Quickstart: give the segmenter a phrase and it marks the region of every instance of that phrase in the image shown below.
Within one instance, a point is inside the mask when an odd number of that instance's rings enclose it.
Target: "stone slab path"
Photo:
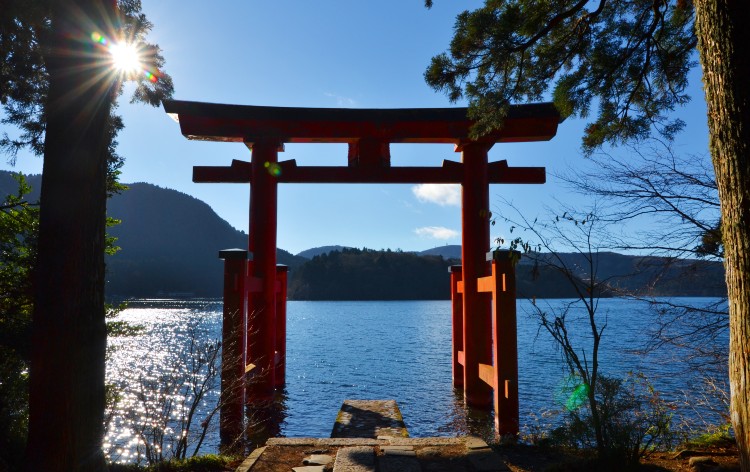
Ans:
[[[243,462],[236,472],[273,472],[282,471],[305,472],[502,472],[510,470],[499,456],[480,438],[470,437],[448,438],[444,437],[422,438],[410,438],[398,406],[394,400],[345,400],[338,414],[330,438],[273,438],[268,440],[265,447],[257,450]]]
[[[479,472],[504,472],[509,470],[499,454],[495,452],[479,438],[464,437],[394,438],[377,439],[361,438],[273,438],[268,441],[262,453],[249,457],[236,472],[313,472],[321,469],[304,469],[301,467],[323,467],[323,472]],[[327,455],[332,457],[334,461],[323,466],[306,465],[304,460],[315,455]]]
[[[408,437],[409,435],[399,408],[395,400],[345,400],[338,414],[331,434],[331,438],[376,438],[380,436]]]

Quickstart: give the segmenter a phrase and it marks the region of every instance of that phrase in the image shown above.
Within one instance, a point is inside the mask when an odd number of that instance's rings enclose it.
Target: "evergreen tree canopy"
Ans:
[[[449,52],[435,56],[425,74],[429,86],[447,93],[452,102],[464,97],[470,102],[470,116],[478,121],[476,133],[496,127],[503,121],[509,103],[545,100],[550,92],[555,105],[563,116],[596,117],[587,127],[583,141],[584,149],[590,151],[604,143],[618,143],[631,138],[648,136],[653,129],[669,138],[684,125],[680,120],[665,115],[690,99],[685,92],[688,70],[695,65],[696,37],[693,28],[693,10],[691,2],[658,0],[589,1],[581,0],[547,1],[522,0],[512,1],[486,0],[485,6],[474,11],[465,11],[458,16]]]
[[[4,132],[0,138],[0,151],[6,154],[11,163],[15,163],[19,151],[26,149],[37,155],[44,155],[45,110],[49,85],[48,60],[50,54],[57,46],[51,39],[51,14],[52,2],[48,0],[0,2],[0,103],[5,113],[0,123],[16,126],[21,133],[16,137]],[[142,70],[124,72],[107,66],[109,73],[117,75],[116,97],[121,94],[123,81],[135,81],[137,85],[130,101],[159,106],[162,99],[172,97],[173,83],[170,76],[162,72],[165,61],[158,46],[145,40],[153,26],[142,12],[140,0],[119,0],[116,24],[108,25],[108,31],[100,31],[92,24],[87,36],[77,38],[80,44],[78,53],[97,57],[98,61],[113,61],[107,51],[113,44],[133,44],[142,63]],[[123,159],[116,154],[116,135],[124,127],[121,117],[112,112],[109,125],[109,187],[111,191],[117,189],[115,182],[117,171],[123,164]]]

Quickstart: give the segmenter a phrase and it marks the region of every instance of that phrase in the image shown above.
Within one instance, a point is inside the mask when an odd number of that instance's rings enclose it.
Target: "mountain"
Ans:
[[[348,247],[337,245],[333,245],[329,246],[324,246],[313,248],[308,249],[298,253],[296,256],[304,258],[308,260],[320,255],[325,254],[336,251],[340,252],[346,249],[353,249]]]
[[[122,248],[117,254],[107,257],[107,296],[111,298],[130,297],[150,297],[174,294],[208,297],[220,297],[223,289],[223,263],[217,256],[220,249],[247,247],[247,235],[235,229],[215,213],[206,203],[180,192],[145,183],[128,184],[129,190],[114,196],[108,202],[108,215],[123,222],[107,230],[109,234],[118,238],[116,244]],[[17,184],[8,172],[0,171],[0,198],[16,192]],[[277,250],[277,262],[295,268],[305,260],[282,250]],[[29,197],[29,201],[37,201],[41,184],[41,175],[26,177],[33,190]]]
[[[108,201],[108,215],[122,220],[121,224],[108,229],[110,234],[117,237],[121,251],[107,258],[107,297],[150,297],[174,294],[213,297],[222,296],[222,263],[218,258],[218,250],[247,246],[247,235],[233,228],[202,201],[180,192],[145,183],[129,184],[130,189]],[[295,256],[277,249],[278,262],[290,266],[289,295],[291,299],[446,299],[450,297],[447,267],[460,259],[460,245],[438,247],[417,253],[363,250],[334,246],[314,247]],[[658,296],[726,296],[723,265],[718,261],[695,260],[676,260],[647,256],[635,256],[604,252],[596,255],[597,279],[606,281],[611,288],[603,292],[603,297],[625,292]],[[575,253],[523,255],[516,268],[518,297],[563,298],[575,296],[575,291],[563,275],[545,265],[557,256],[570,268],[580,288],[591,276],[586,257]],[[17,184],[9,172],[0,171],[0,199],[17,190]],[[41,176],[26,177],[33,190],[27,200],[38,201]]]
[[[661,257],[624,255],[611,252],[602,252],[593,255],[592,259],[596,280],[607,285],[612,294],[623,293],[656,296],[696,296],[719,297],[726,296],[726,289],[723,264],[719,261],[696,259],[676,259]],[[521,281],[533,280],[540,268],[561,274],[548,266],[564,264],[576,278],[582,281],[591,279],[591,265],[585,255],[579,253],[539,254],[532,253],[522,256],[516,269],[519,295],[525,290],[529,296],[547,297],[543,295],[534,295],[531,285],[522,290]],[[549,283],[537,284],[537,290],[546,291],[542,287],[554,285]]]
[[[222,249],[247,247],[247,234],[237,230],[222,219],[205,203],[184,193],[145,183],[128,184],[129,190],[112,197],[108,203],[108,215],[123,221],[120,225],[110,228],[109,233],[118,238],[117,243],[123,250],[108,258],[108,294],[140,297],[174,293],[198,296],[221,296],[223,288],[223,263],[218,258],[218,251]],[[295,268],[302,260],[282,250],[277,250],[277,262]]]
[[[461,245],[446,245],[444,246],[439,246],[434,248],[419,252],[419,255],[441,256],[445,259],[461,259]]]

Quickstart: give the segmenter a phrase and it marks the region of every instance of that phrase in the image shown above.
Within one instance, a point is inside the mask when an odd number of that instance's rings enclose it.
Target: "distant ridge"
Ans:
[[[345,246],[335,245],[330,245],[328,246],[324,246],[312,248],[303,251],[296,254],[297,257],[301,257],[307,259],[311,259],[322,254],[326,254],[337,251],[340,252],[346,249],[353,249]]]
[[[112,298],[174,296],[220,297],[223,284],[222,263],[218,258],[218,250],[247,246],[247,235],[222,220],[206,203],[180,192],[145,183],[129,184],[130,190],[115,196],[107,203],[110,216],[123,220],[122,224],[109,229],[122,250],[114,256],[107,257],[107,297]],[[295,256],[283,250],[277,250],[278,263],[290,266],[290,298],[309,300],[318,299],[445,299],[449,298],[447,266],[460,261],[461,245],[446,245],[418,252],[360,250],[337,245],[307,249]],[[631,293],[658,296],[696,296],[719,297],[726,295],[723,266],[720,262],[707,260],[671,260],[659,257],[626,255],[603,252],[597,255],[597,278],[608,282],[611,288],[603,292],[603,296]],[[542,265],[534,266],[531,255],[524,255],[517,266],[518,297],[563,298],[575,296],[574,290],[560,273]],[[557,254],[582,282],[588,279],[587,261],[580,253]],[[17,185],[10,172],[0,170],[0,198],[17,191]],[[38,201],[41,175],[26,177],[33,190],[27,199],[32,202]],[[552,258],[552,254],[538,254],[538,258]]]
[[[440,246],[430,249],[418,252],[419,255],[428,256],[426,255],[436,256],[440,256],[446,259],[461,259],[461,245],[447,245],[443,246]]]
[[[443,252],[451,256],[459,245],[444,251],[443,247],[416,253],[351,249],[324,253],[308,261],[292,272],[288,293],[291,300],[394,300],[417,299],[450,299],[447,266],[460,263],[460,259],[443,257]],[[674,260],[658,257],[624,255],[604,252],[596,255],[597,280],[604,283],[597,290],[594,296],[607,297],[622,295],[653,296],[690,296],[721,297],[726,296],[722,263],[716,261],[694,260]],[[548,254],[530,254],[522,256],[516,268],[518,298],[578,298],[578,291],[585,294],[589,277],[587,260],[583,255],[575,253],[562,253],[555,256]],[[556,263],[556,257],[560,258],[571,272],[575,285],[561,272],[544,262]],[[535,265],[534,258],[541,262]]]

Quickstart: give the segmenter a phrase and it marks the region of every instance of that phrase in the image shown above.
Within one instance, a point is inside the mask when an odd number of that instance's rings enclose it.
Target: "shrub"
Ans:
[[[590,403],[586,401],[579,402],[569,401],[565,410],[567,414],[562,425],[551,432],[550,439],[554,444],[572,448],[597,449],[599,458],[613,464],[621,464],[625,466],[636,465],[642,457],[654,450],[670,448],[676,439],[676,434],[672,428],[673,406],[661,398],[642,374],[630,374],[626,379],[598,376],[595,393],[597,409],[602,431],[603,443],[597,444]],[[580,385],[568,389],[568,399],[580,394]]]

